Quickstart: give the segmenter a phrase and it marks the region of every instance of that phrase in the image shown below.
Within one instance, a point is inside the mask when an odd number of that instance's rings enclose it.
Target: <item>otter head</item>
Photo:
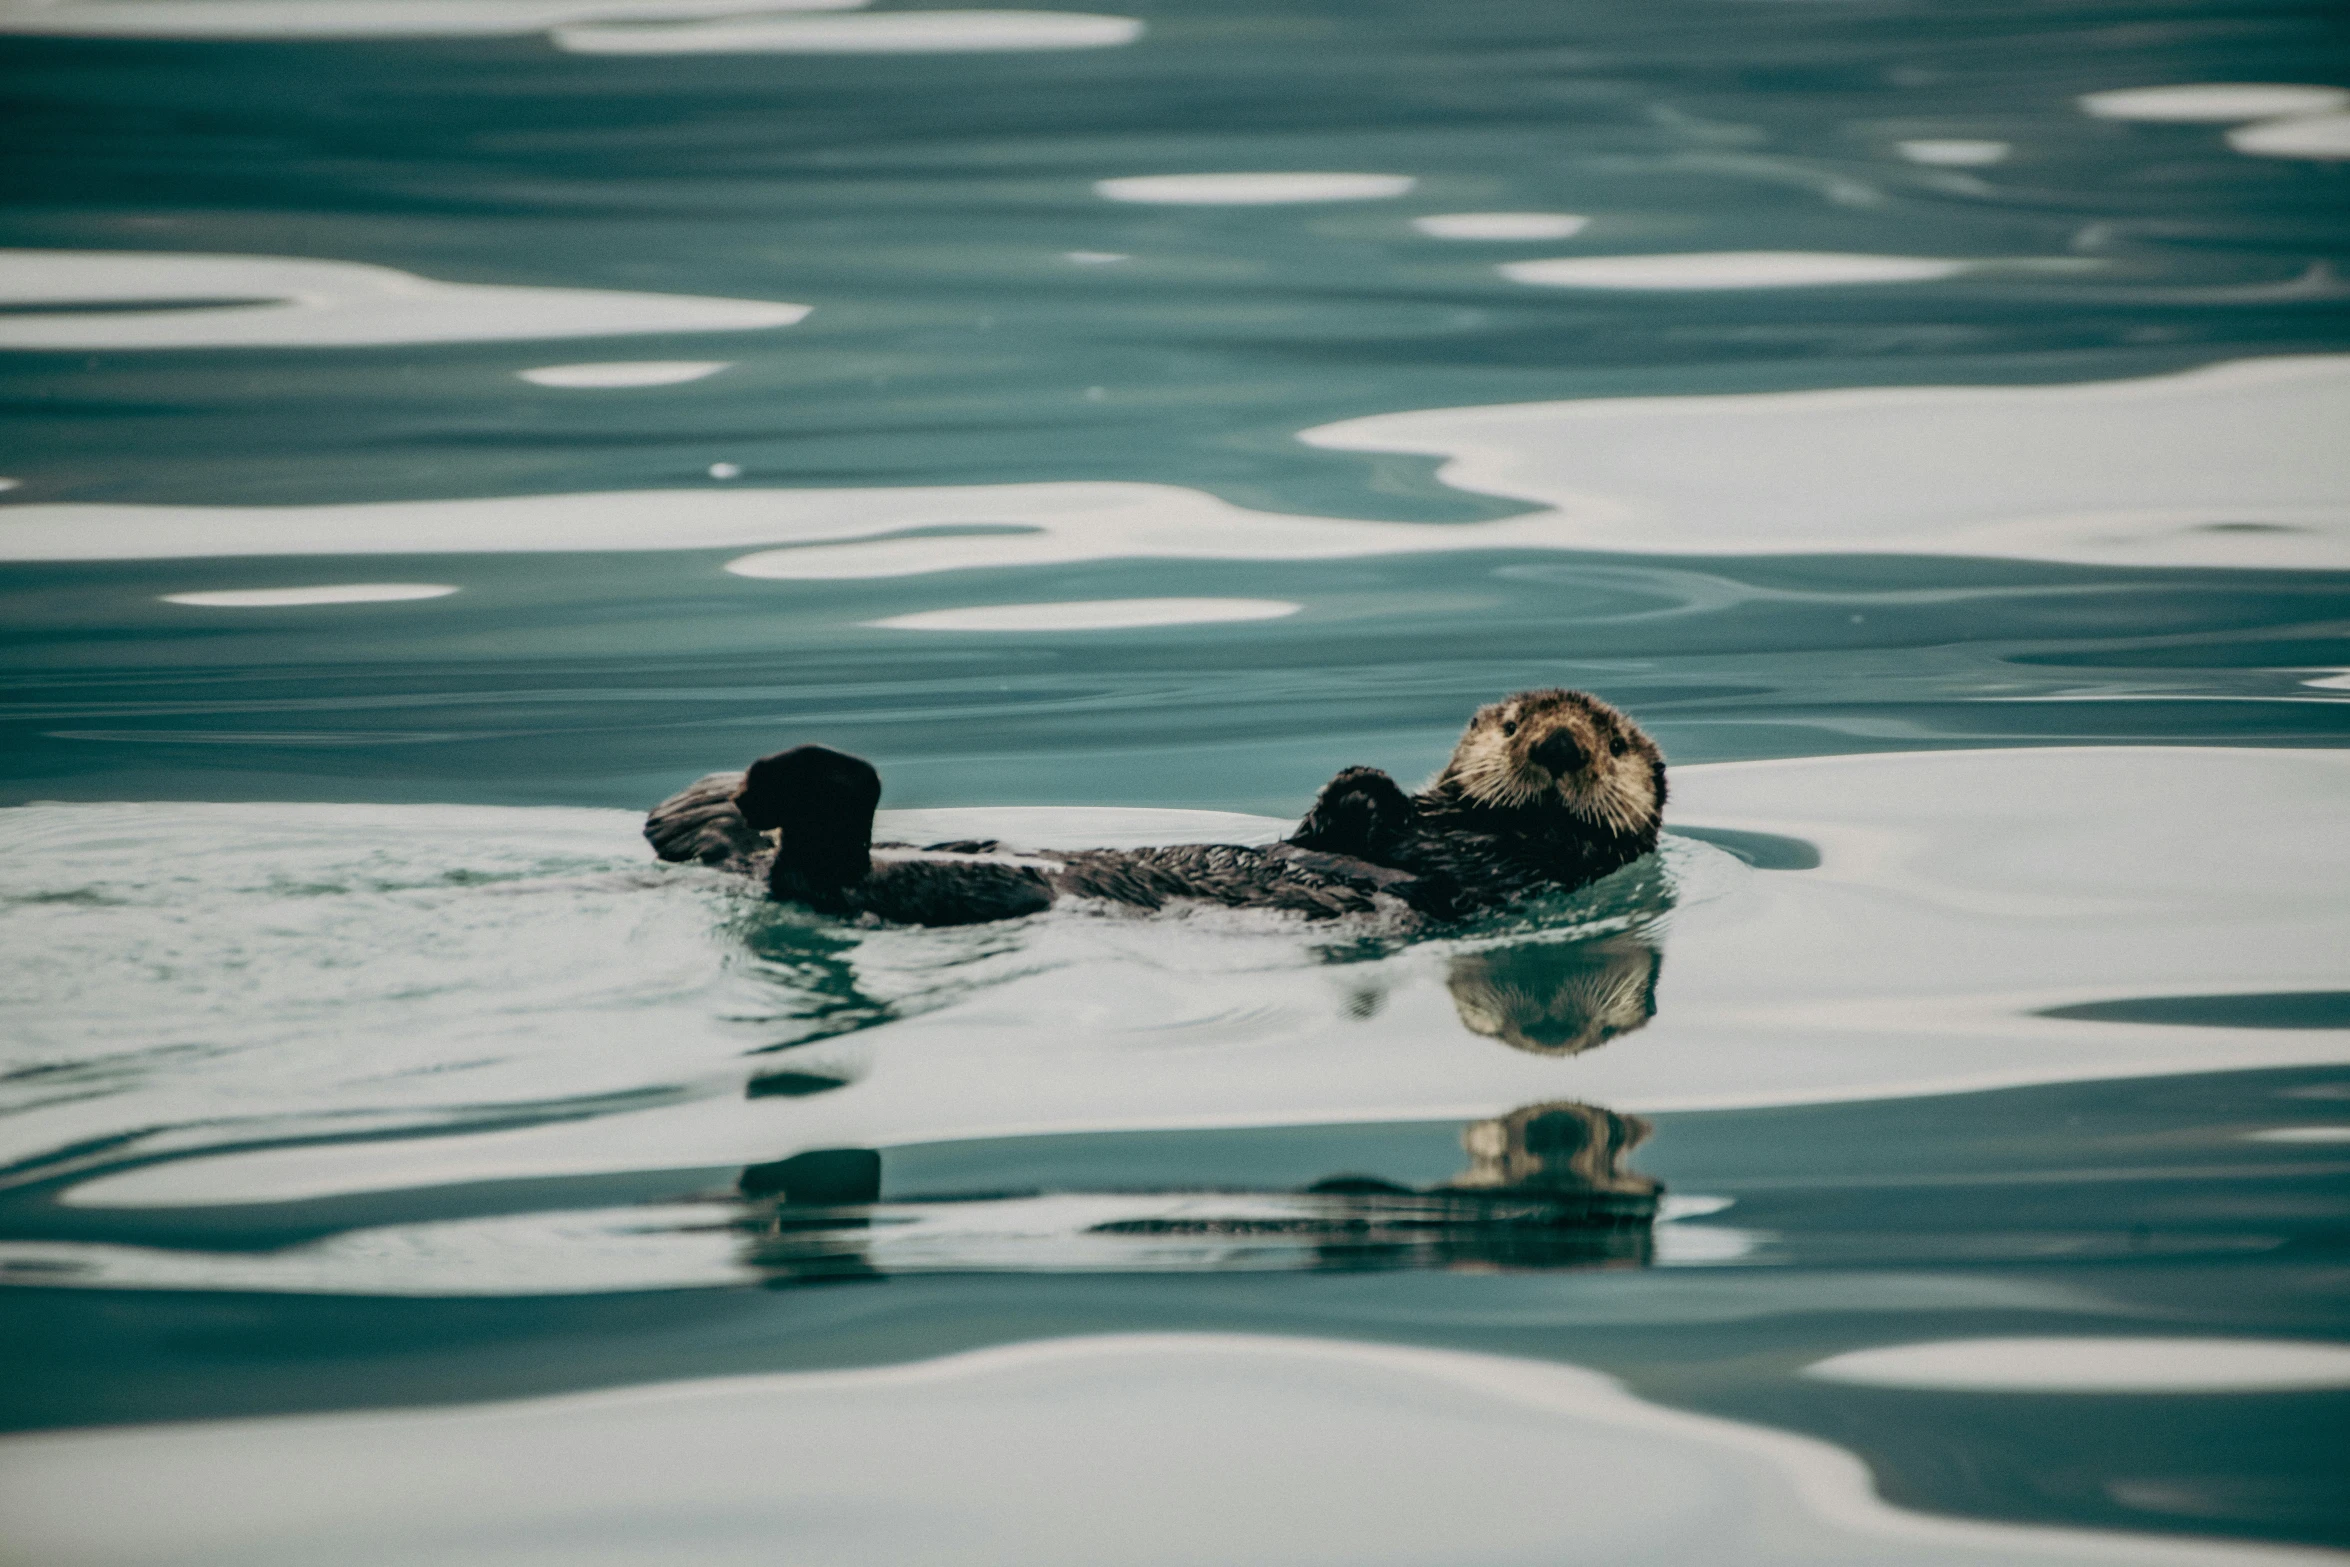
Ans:
[[[1523,692],[1478,710],[1432,788],[1453,790],[1470,803],[1490,808],[1560,808],[1601,829],[1619,833],[1650,832],[1657,826],[1665,796],[1664,759],[1653,741],[1631,720],[1608,703],[1586,693],[1547,689]]]
[[[844,885],[869,873],[872,819],[882,789],[877,772],[864,760],[812,744],[764,757],[753,763],[732,800],[748,824],[756,831],[779,829],[778,863],[823,884]]]

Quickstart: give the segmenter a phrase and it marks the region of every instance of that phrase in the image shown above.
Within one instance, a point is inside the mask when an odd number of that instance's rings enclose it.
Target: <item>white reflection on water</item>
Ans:
[[[1479,1217],[1463,1206],[1446,1231],[1419,1215],[1424,1228],[1380,1234],[1361,1214],[1311,1194],[1176,1191],[1044,1194],[971,1200],[877,1203],[810,1218],[800,1210],[771,1258],[752,1239],[757,1211],[728,1197],[365,1227],[262,1253],[73,1242],[0,1240],[0,1281],[60,1288],[187,1290],[381,1296],[531,1296],[742,1287],[829,1262],[859,1276],[950,1273],[1279,1271],[1334,1266],[1329,1251],[1343,1247],[1352,1266],[1376,1246],[1402,1253],[1415,1240],[1429,1252],[1474,1234]],[[1620,1230],[1619,1256],[1665,1267],[1713,1266],[1744,1260],[1763,1238],[1731,1227],[1682,1223],[1667,1212],[1649,1240],[1647,1224]],[[1611,1232],[1525,1225],[1494,1230],[1522,1265],[1583,1239],[1600,1263]]]
[[[1596,256],[1503,263],[1498,270],[1511,281],[1542,286],[1589,289],[1674,291],[1860,285],[1926,281],[1956,276],[1970,269],[1969,262],[1934,258],[1837,253],[1760,251]]]
[[[0,250],[0,303],[17,308],[0,314],[0,348],[93,350],[246,347],[326,347],[760,329],[791,325],[809,314],[809,306],[779,302],[589,289],[441,282],[383,266],[292,257],[167,252],[19,250]],[[92,305],[149,305],[149,309],[82,309]]]
[[[726,1213],[711,1203],[652,1203],[607,1209],[585,1209],[358,1228],[303,1244],[255,1253],[90,1244],[0,1241],[0,1280],[60,1287],[171,1289],[426,1297],[542,1295],[724,1287],[758,1283],[762,1274],[745,1259],[739,1236],[725,1226]]]
[[[2350,565],[2350,441],[2350,357],[2245,360],[2171,376],[2044,387],[1933,387],[1544,403],[1380,415],[1303,432],[1306,442],[1356,451],[1421,451],[1448,459],[1440,475],[1456,487],[1552,506],[1565,534],[1587,548],[1720,554],[1886,552],[1976,555],[2121,565],[2341,569]]]
[[[2214,84],[2119,90],[2085,95],[2078,101],[2085,111],[2101,118],[2158,122],[2236,124],[2225,139],[2233,150],[2252,155],[2323,160],[2350,159],[2350,89],[2323,85],[2251,84]]]
[[[2333,113],[2268,121],[2238,128],[2227,133],[2228,144],[2237,151],[2255,155],[2332,160],[2350,159],[2350,113]]]
[[[1061,482],[953,487],[643,491],[304,507],[208,507],[60,504],[12,506],[0,531],[0,559],[120,559],[203,556],[686,549],[795,544],[731,562],[727,570],[753,578],[838,579],[1134,557],[1206,559],[1311,559],[1488,548],[1573,548],[1575,531],[1551,516],[1440,526],[1259,513],[1180,486],[1136,483]],[[973,532],[940,536],[941,527],[967,527]]]
[[[1708,846],[1670,839],[1664,868],[1675,889],[1655,1018],[1640,1032],[1576,1055],[1534,1054],[1469,1031],[1448,978],[1459,944],[1441,941],[1342,966],[1320,961],[1313,931],[1278,919],[1044,917],[1001,927],[850,933],[835,941],[714,872],[646,866],[633,814],[423,807],[42,806],[0,813],[6,941],[20,960],[0,1028],[10,1065],[78,1059],[105,1089],[0,1122],[19,1155],[152,1126],[185,1126],[139,1146],[197,1148],[245,1135],[435,1122],[448,1106],[565,1105],[603,1094],[654,1094],[591,1117],[439,1138],[264,1148],[124,1170],[76,1187],[71,1202],[132,1206],[251,1201],[478,1178],[761,1163],[803,1151],[1081,1130],[1481,1118],[1560,1099],[1630,1112],[1890,1097],[2040,1082],[2350,1061],[2350,1033],[2071,1022],[2038,1014],[2052,1006],[2202,990],[2323,989],[2338,983],[2350,843],[2338,829],[2350,752],[2123,748],[1865,756],[1676,769],[1678,819],[1810,839],[1824,858],[1815,871],[1754,873]],[[992,836],[1036,846],[1107,841],[1105,812],[886,815],[880,830],[919,840]],[[759,1043],[803,1037],[822,1008],[873,1025],[797,1048],[794,1067],[854,1079],[848,1087],[783,1105],[741,1096]],[[1216,838],[1279,832],[1278,821],[1203,822]]]
[[[1303,607],[1295,602],[1254,599],[1170,598],[989,605],[921,612],[863,623],[872,627],[909,630],[1003,632],[1090,630],[1274,619],[1295,615]]]
[[[355,603],[373,603],[431,599],[455,594],[459,589],[451,585],[403,583],[361,583],[265,589],[202,591],[162,595],[162,602],[201,607],[230,608],[269,608]]]
[[[1410,176],[1350,173],[1257,173],[1172,174],[1098,180],[1093,187],[1101,197],[1122,202],[1192,205],[1258,205],[1396,198],[1409,192],[1417,182]]]
[[[578,389],[632,388],[681,384],[706,378],[732,366],[730,361],[623,361],[546,366],[515,372],[519,378],[532,384],[554,388]]]
[[[1412,219],[1412,226],[1421,233],[1438,238],[1469,241],[1525,241],[1571,237],[1589,225],[1591,219],[1583,215],[1537,212],[1479,212],[1429,215]]]
[[[557,46],[567,52],[606,55],[657,55],[723,53],[881,54],[990,52],[1103,48],[1130,44],[1142,35],[1145,24],[1133,18],[1059,11],[941,10],[826,16],[744,16],[662,25],[591,23],[554,28],[552,36]]]
[[[2012,153],[2012,145],[2006,141],[1959,139],[1916,139],[1898,142],[1895,149],[1909,161],[1932,166],[1973,167],[1994,165],[2005,161]]]
[[[988,1348],[912,1365],[726,1378],[441,1410],[312,1416],[11,1438],[0,1478],[14,1542],[32,1560],[273,1563],[510,1562],[524,1541],[602,1562],[1070,1562],[1608,1563],[2164,1564],[2333,1560],[2332,1553],[1953,1520],[1904,1511],[1882,1502],[1858,1458],[1823,1441],[1646,1404],[1603,1375],[1550,1362],[1337,1340],[1200,1334],[1097,1336]]]
[[[576,21],[683,19],[765,12],[848,9],[867,0],[0,0],[0,33],[92,37],[207,38],[347,38],[448,37],[518,35]]]
[[[2322,113],[2350,105],[2350,90],[2338,86],[2265,83],[2183,85],[2113,90],[2085,95],[2078,100],[2083,111],[2103,119],[2180,123],[2230,123],[2281,116]]]
[[[1532,513],[1491,522],[1436,525],[1261,513],[1176,485],[1088,482],[908,488],[645,491],[291,507],[44,504],[10,506],[0,530],[0,560],[77,560],[212,556],[690,549],[785,545],[731,562],[735,575],[793,580],[868,578],[1109,559],[1300,560],[1467,550],[1607,550],[1643,553],[1929,553],[2147,566],[2344,569],[2350,557],[2350,355],[2245,360],[2172,376],[2048,387],[1938,387],[1572,401],[1385,414],[1303,431],[1306,443],[1347,451],[1428,453],[1447,459],[1440,475],[1457,488],[1525,500]]]
[[[1817,1379],[1874,1386],[2007,1392],[2094,1393],[2163,1393],[2283,1391],[2350,1387],[2350,1347],[2323,1343],[2247,1339],[2067,1336],[1949,1340],[1889,1346],[1841,1354],[1806,1367],[1804,1374]]]

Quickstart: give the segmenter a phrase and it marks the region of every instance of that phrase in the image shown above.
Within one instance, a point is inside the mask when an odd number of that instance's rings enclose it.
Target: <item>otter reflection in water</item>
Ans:
[[[1627,1166],[1628,1156],[1652,1131],[1649,1122],[1592,1105],[1562,1101],[1525,1106],[1499,1117],[1469,1123],[1460,1134],[1469,1168],[1435,1186],[1417,1190],[1367,1177],[1335,1177],[1315,1184],[1307,1193],[1337,1201],[1333,1210],[1288,1221],[1288,1232],[1313,1239],[1317,1266],[1418,1265],[1536,1267],[1641,1265],[1652,1257],[1652,1228],[1663,1189],[1660,1182]]]
[[[1465,1168],[1431,1185],[1360,1171],[1336,1173],[1298,1188],[1208,1180],[1178,1189],[1032,1189],[882,1200],[884,1154],[868,1148],[819,1149],[743,1170],[739,1183],[751,1261],[777,1283],[941,1270],[1636,1266],[1648,1261],[1662,1184],[1630,1166],[1630,1156],[1652,1130],[1645,1119],[1566,1099],[1532,1104],[1461,1128]],[[1464,1024],[1476,1033],[1536,1054],[1569,1057],[1641,1028],[1653,1016],[1661,953],[1643,933],[1626,931],[1588,940],[1528,942],[1455,954],[1445,977]],[[1261,1155],[1269,1133],[1200,1133],[1202,1165]],[[847,1085],[815,1078],[774,1089],[774,1074],[754,1081],[753,1096],[826,1090]],[[1424,1140],[1400,1138],[1398,1158],[1423,1158]]]
[[[1434,1185],[1418,1186],[1360,1173],[1334,1175],[1298,1189],[1046,1190],[881,1198],[884,1155],[871,1149],[816,1150],[743,1171],[740,1188],[747,1261],[778,1283],[941,1271],[1058,1271],[1635,1266],[1649,1261],[1661,1184],[1628,1166],[1628,1157],[1650,1132],[1647,1122],[1577,1102],[1533,1104],[1461,1129],[1466,1168]],[[1214,1162],[1217,1136],[1202,1134],[1202,1162]],[[1411,1157],[1419,1140],[1404,1139],[1398,1157]],[[1261,1144],[1232,1156],[1262,1156]]]
[[[1535,1054],[1574,1056],[1646,1025],[1655,1013],[1655,989],[1661,969],[1661,951],[1641,934],[1629,932],[1599,939],[1561,943],[1526,943],[1458,954],[1448,964],[1446,981],[1462,1024],[1472,1032]]]

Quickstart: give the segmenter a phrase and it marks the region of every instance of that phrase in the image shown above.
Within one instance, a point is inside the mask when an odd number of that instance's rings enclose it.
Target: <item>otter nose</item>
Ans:
[[[1531,751],[1531,759],[1557,777],[1563,777],[1580,769],[1586,761],[1586,753],[1573,736],[1564,730],[1559,730],[1550,735]]]

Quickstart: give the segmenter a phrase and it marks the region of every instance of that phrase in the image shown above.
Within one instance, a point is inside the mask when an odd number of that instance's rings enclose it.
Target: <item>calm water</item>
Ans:
[[[10,1551],[41,1562],[2223,1562],[2350,1547],[2350,834],[2350,26],[2338,5],[2174,0],[1148,4],[1095,13],[894,10],[752,0],[0,0],[0,476],[0,1426]],[[1337,765],[1429,771],[1477,702],[1541,683],[1597,689],[1655,732],[1677,769],[1666,851],[1583,893],[1426,941],[1247,917],[1050,917],[958,932],[846,930],[643,850],[642,808],[697,774],[803,739],[874,757],[897,835],[1058,845],[1271,839]]]

